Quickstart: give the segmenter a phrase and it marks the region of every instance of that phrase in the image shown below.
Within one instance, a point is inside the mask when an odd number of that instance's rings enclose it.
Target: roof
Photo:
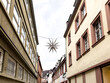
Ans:
[[[71,25],[76,14],[79,6],[82,0],[75,0],[74,6],[76,7],[74,8],[73,12],[69,18],[66,31],[65,30],[64,37],[66,37]]]
[[[47,74],[48,72],[49,74],[52,73],[53,70],[51,69],[49,70],[47,70],[43,71],[43,76],[44,78]]]
[[[64,57],[63,60],[62,59],[57,68],[55,66],[53,69],[53,73],[52,78],[54,76],[56,72],[66,61],[66,57]]]

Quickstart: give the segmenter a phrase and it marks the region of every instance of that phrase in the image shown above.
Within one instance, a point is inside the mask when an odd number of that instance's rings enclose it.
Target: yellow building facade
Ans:
[[[70,16],[68,21],[67,22],[67,28],[64,35],[66,43],[66,47],[67,65],[67,73],[68,83],[109,83],[110,72],[110,68],[109,64],[110,60],[110,51],[108,51],[110,48],[109,42],[110,40],[110,33],[109,35],[110,29],[110,17],[109,19],[110,13],[110,0],[76,0],[74,4],[75,7],[73,12]]]
[[[37,83],[37,62],[38,58],[37,51],[38,39],[36,26],[34,14],[33,4],[32,0],[0,0],[0,83]]]

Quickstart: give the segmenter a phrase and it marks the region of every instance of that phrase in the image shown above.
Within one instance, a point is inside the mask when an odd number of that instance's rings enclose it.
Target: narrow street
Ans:
[[[110,46],[109,42],[110,40],[110,0],[0,0],[0,83],[110,83],[110,50],[109,52]]]

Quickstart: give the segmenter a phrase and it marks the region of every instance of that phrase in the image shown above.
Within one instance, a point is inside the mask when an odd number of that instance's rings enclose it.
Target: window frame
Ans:
[[[17,72],[17,76],[19,80],[23,80],[23,70],[24,70],[22,66],[20,65],[18,65]],[[21,76],[21,71],[19,70],[22,70],[22,74]]]
[[[80,21],[81,19],[80,26],[86,17],[87,15],[87,12],[86,1],[84,1],[80,9]],[[85,5],[85,14],[82,18],[82,9]]]
[[[29,50],[30,46],[30,42],[28,38],[25,40],[27,40],[26,43],[26,50],[29,55],[30,52],[30,48]]]
[[[72,57],[71,50],[68,55],[69,55],[69,67],[72,66]]]
[[[28,80],[28,72],[25,70],[24,69],[24,74],[23,78],[25,79],[23,79],[26,83]],[[26,74],[27,72],[27,75],[24,75]],[[25,78],[25,76],[26,76],[26,77]]]
[[[1,0],[5,8],[9,15],[10,9],[11,5],[10,7],[12,0]],[[6,1],[5,3],[3,2]]]
[[[18,35],[20,35],[20,31],[21,21],[21,17],[16,4],[14,5],[13,16],[13,24],[16,31]],[[18,21],[14,13],[14,9],[15,11],[16,12],[18,16]],[[16,24],[14,24],[15,21]]]
[[[79,13],[78,14],[75,20],[75,34],[77,32],[80,26],[80,24]],[[78,20],[78,24],[77,26],[77,22]]]
[[[71,41],[71,32],[69,32],[68,37],[68,47],[70,45]]]
[[[82,48],[81,43],[81,39],[79,39],[76,44],[76,58],[77,60],[82,57]],[[80,45],[80,55],[79,57],[79,52],[78,45]]]
[[[6,74],[11,76],[15,77],[16,74],[16,61],[10,57],[8,58],[8,62],[6,70]],[[14,68],[14,72],[13,70],[14,74],[10,74],[9,72],[8,65],[9,67],[8,63],[9,65],[9,60],[13,63],[15,64]]]
[[[106,4],[105,3],[106,14],[107,24],[108,30],[109,35],[110,33],[110,17],[109,19],[110,15],[110,0],[108,0]]]
[[[90,49],[89,37],[88,28],[87,28],[81,37],[81,41],[82,49],[82,55],[86,54]],[[85,35],[87,35],[88,47],[89,48],[85,49],[85,44],[84,39]]]
[[[25,27],[26,26],[22,25],[21,32],[21,37],[20,37],[22,44],[23,42],[24,48],[26,44],[26,32]],[[22,41],[22,39],[23,39],[23,40]]]
[[[99,43],[105,38],[103,25],[102,15],[101,10],[94,19],[91,24],[91,33],[92,43],[92,47],[96,46],[98,43]],[[96,40],[95,30],[94,25],[96,21],[97,23],[97,20],[100,20],[101,25],[101,29],[102,35],[100,39]]]
[[[3,64],[4,52],[4,51],[1,47],[0,49],[0,57],[1,55],[0,60],[0,74],[2,72]]]

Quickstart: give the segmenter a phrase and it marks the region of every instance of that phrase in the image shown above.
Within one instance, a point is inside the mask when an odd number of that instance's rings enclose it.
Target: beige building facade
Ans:
[[[34,15],[33,4],[32,0],[0,0],[0,83],[37,83],[37,62],[38,58],[37,51],[38,39],[36,26],[35,19]]]
[[[68,83],[109,83],[110,73],[110,68],[109,63],[110,65],[110,51],[108,51],[110,48],[109,42],[110,40],[110,4],[110,0],[76,0],[74,4],[75,8],[73,12],[70,16],[68,21],[67,22],[67,28],[64,35],[66,43],[66,47],[67,65],[67,73]]]

